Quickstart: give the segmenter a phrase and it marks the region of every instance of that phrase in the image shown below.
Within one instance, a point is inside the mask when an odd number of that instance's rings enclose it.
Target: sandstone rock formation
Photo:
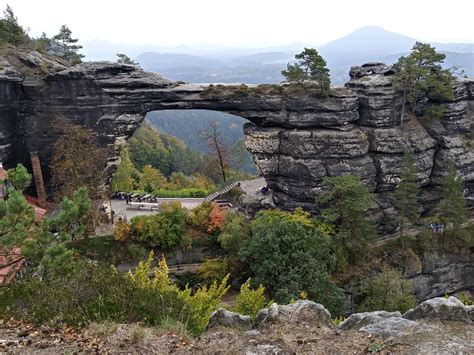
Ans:
[[[246,145],[273,192],[274,202],[279,207],[287,209],[302,206],[314,212],[318,210],[315,199],[323,188],[323,177],[350,173],[359,176],[376,195],[377,203],[370,212],[382,230],[392,231],[397,227],[394,222],[393,193],[399,179],[401,162],[404,150],[413,149],[419,171],[419,182],[423,189],[423,197],[426,206],[433,202],[433,190],[445,172],[449,160],[453,160],[466,188],[466,199],[474,206],[474,146],[472,142],[472,112],[474,108],[474,80],[463,80],[456,83],[455,100],[446,104],[446,111],[442,119],[405,117],[405,124],[400,128],[401,97],[392,87],[393,68],[382,63],[371,63],[351,68],[350,79],[345,88],[333,88],[329,97],[322,98],[304,90],[296,91],[284,86],[204,86],[177,83],[131,65],[103,62],[83,63],[69,68],[62,63],[45,58],[36,52],[9,51],[1,53],[0,72],[0,159],[11,166],[20,161],[28,162],[29,151],[39,151],[48,184],[51,147],[57,135],[54,129],[56,116],[61,115],[93,129],[100,136],[102,144],[114,148],[109,164],[112,170],[118,162],[120,149],[137,128],[148,111],[167,109],[203,109],[223,111],[238,115],[249,120],[245,127]]]

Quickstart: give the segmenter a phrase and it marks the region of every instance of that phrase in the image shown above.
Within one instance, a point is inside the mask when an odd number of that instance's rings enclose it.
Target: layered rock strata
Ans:
[[[351,68],[350,79],[345,88],[332,88],[330,96],[322,98],[307,90],[295,91],[288,87],[266,85],[255,87],[225,85],[209,86],[177,83],[131,65],[103,62],[84,63],[68,68],[64,63],[48,59],[36,52],[10,51],[2,54],[0,65],[0,159],[11,166],[20,161],[27,163],[30,151],[39,151],[47,185],[49,181],[49,164],[51,157],[51,148],[58,134],[55,130],[55,121],[60,115],[93,129],[103,145],[113,147],[110,159],[112,168],[118,162],[120,149],[141,123],[148,111],[167,109],[204,109],[228,112],[250,120],[245,126],[246,145],[274,194],[276,206],[287,209],[302,206],[314,212],[319,210],[315,200],[324,187],[323,177],[350,174],[358,176],[378,196],[372,214],[382,229],[389,230],[394,228],[393,218],[396,214],[392,204],[392,194],[399,180],[402,156],[406,148],[414,152],[424,199],[427,203],[433,201],[433,189],[446,171],[448,161],[453,160],[460,175],[466,185],[466,199],[474,205],[474,146],[472,142],[472,112],[474,108],[474,80],[464,80],[456,83],[455,99],[447,104],[444,116],[440,119],[405,117],[405,123],[400,127],[401,96],[392,87],[393,69],[382,63],[371,63]]]

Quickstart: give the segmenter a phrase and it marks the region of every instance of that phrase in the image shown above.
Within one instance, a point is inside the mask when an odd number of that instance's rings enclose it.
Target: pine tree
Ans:
[[[28,37],[24,29],[19,25],[18,20],[14,14],[12,8],[7,4],[4,14],[4,18],[0,20],[0,43],[5,42],[17,46],[25,43],[28,41]]]
[[[78,39],[73,39],[71,30],[69,29],[67,25],[62,25],[58,34],[53,37],[53,40],[57,43],[56,54],[68,60],[75,62],[80,62],[84,56],[77,51],[83,48],[82,46],[77,44]]]
[[[457,236],[457,237],[465,239],[469,237],[466,232],[462,227],[463,224],[469,221],[469,213],[463,194],[463,181],[457,174],[456,168],[453,162],[451,161],[448,168],[448,174],[442,179],[439,191],[441,200],[439,206],[439,217],[444,224],[446,229],[450,225],[451,233],[451,237]]]
[[[402,107],[400,121],[401,126],[405,115],[407,105],[411,112],[416,112],[419,102],[423,102],[428,99],[435,103],[453,99],[453,90],[452,85],[453,77],[451,69],[443,69],[441,66],[446,56],[442,53],[437,53],[435,48],[420,42],[416,42],[410,53],[407,57],[403,56],[399,58],[398,62],[393,65],[396,72],[393,82],[394,87],[403,93]],[[438,105],[432,105],[426,110],[430,113],[440,117],[443,112]]]
[[[399,212],[400,234],[403,241],[406,222],[415,223],[419,218],[419,203],[418,199],[420,191],[417,182],[417,170],[414,157],[411,151],[406,150],[404,154],[401,169],[400,183],[395,191],[395,205]]]
[[[345,269],[349,259],[355,260],[361,257],[365,249],[375,236],[376,234],[375,226],[365,218],[365,211],[370,207],[373,202],[373,195],[357,176],[350,175],[344,175],[333,177],[325,177],[324,182],[331,190],[319,198],[318,202],[323,205],[321,212],[323,219],[326,223],[337,225],[336,241],[334,246],[338,261],[338,268]]]
[[[330,82],[329,69],[327,68],[327,64],[323,57],[318,53],[316,49],[310,48],[305,48],[303,52],[295,55],[296,63],[287,65],[287,69],[281,72],[287,81],[299,84],[300,85],[311,84],[316,84],[319,88],[320,94],[327,96],[330,91]]]
[[[125,54],[121,53],[117,53],[116,56],[118,57],[117,59],[117,63],[126,64],[137,65],[139,64],[130,58],[130,57]]]

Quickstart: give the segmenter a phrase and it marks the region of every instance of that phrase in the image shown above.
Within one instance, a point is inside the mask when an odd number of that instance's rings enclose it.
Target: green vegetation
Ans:
[[[300,210],[290,213],[276,210],[259,212],[252,222],[252,237],[246,240],[239,251],[239,256],[248,266],[254,277],[255,284],[263,284],[271,297],[280,303],[288,303],[292,299],[297,299],[301,291],[305,291],[311,299],[323,304],[333,312],[339,308],[340,292],[332,282],[328,273],[329,263],[330,237],[325,230],[312,219],[309,214]]]
[[[418,222],[420,216],[419,211],[420,207],[418,197],[419,199],[420,190],[417,181],[417,170],[414,157],[412,151],[405,151],[402,163],[400,181],[395,192],[395,205],[398,210],[399,214],[400,234],[403,241],[406,222],[414,224]]]
[[[462,226],[465,223],[469,221],[469,212],[463,194],[464,185],[462,179],[457,176],[456,168],[452,160],[449,164],[447,174],[441,181],[439,192],[441,199],[438,209],[438,217],[445,225],[447,230],[451,230],[451,238],[456,237],[467,240],[471,237]]]
[[[19,25],[18,20],[14,14],[12,9],[8,4],[4,10],[3,17],[0,21],[0,44],[11,44],[15,46],[25,44],[28,40],[28,36],[25,30]]]
[[[176,203],[164,204],[162,205],[159,213],[147,216],[137,216],[131,219],[131,232],[139,241],[144,242],[153,247],[164,248],[171,248],[181,244],[185,228],[185,219],[186,213],[179,203]]]
[[[6,253],[6,265],[1,266],[12,265],[24,259],[28,259],[32,267],[41,275],[46,275],[52,270],[64,268],[66,273],[68,260],[72,257],[72,253],[66,246],[66,242],[79,237],[85,237],[91,220],[89,216],[91,205],[87,190],[82,188],[75,192],[71,198],[66,197],[61,201],[59,213],[52,219],[45,218],[35,226],[35,215],[33,207],[29,205],[22,193],[13,187],[8,190],[8,199],[0,201],[0,249],[8,250],[14,247],[21,247],[22,255]],[[16,175],[22,177],[19,181],[27,181],[24,170],[19,166],[14,169]],[[25,184],[21,184],[22,189],[27,186]]]
[[[413,294],[413,286],[410,280],[403,279],[401,274],[395,270],[386,268],[381,271],[381,273],[364,281],[362,289],[362,294],[364,294],[365,298],[359,308],[360,312],[381,310],[392,311],[399,311],[403,313],[416,305],[416,300]]]
[[[32,175],[28,173],[27,169],[21,164],[18,164],[15,168],[9,169],[8,169],[7,173],[10,181],[15,189],[20,192],[22,192],[29,186],[30,186],[32,179]]]
[[[84,325],[89,323],[106,321],[119,323],[128,322],[141,322],[146,325],[159,327],[172,321],[182,324],[193,336],[203,332],[212,312],[216,310],[223,296],[228,291],[227,277],[219,284],[214,283],[209,286],[202,286],[193,292],[188,288],[181,290],[169,280],[166,262],[163,258],[153,272],[151,265],[154,256],[151,253],[147,261],[141,262],[134,273],[123,274],[110,267],[95,265],[82,261],[74,262],[70,272],[60,271],[51,274],[46,278],[41,279],[32,275],[18,280],[4,290],[0,299],[0,316],[22,318],[38,323],[55,321],[73,325]],[[149,277],[151,271],[154,275],[153,279]]]
[[[10,45],[32,49],[47,55],[55,55],[61,57],[66,60],[71,62],[72,64],[79,63],[84,56],[78,52],[83,47],[77,44],[78,39],[72,38],[72,33],[67,25],[62,25],[58,34],[52,38],[48,38],[44,31],[41,36],[37,38],[31,38],[23,27],[19,23],[11,7],[7,5],[2,18],[0,18],[0,46]]]
[[[330,81],[329,70],[326,62],[316,49],[310,48],[305,48],[302,52],[296,55],[295,54],[296,64],[287,64],[287,69],[282,71],[281,73],[290,84],[292,83],[301,86],[313,86],[317,87],[320,94],[324,96],[328,95],[330,91]]]
[[[60,29],[58,34],[53,37],[53,41],[56,43],[55,54],[61,57],[74,63],[79,63],[84,56],[77,51],[83,47],[77,44],[78,39],[72,38],[72,33],[67,25],[62,25]]]
[[[425,101],[429,99],[428,113],[437,117],[443,116],[443,109],[438,105],[444,101],[453,99],[454,95],[452,86],[453,78],[453,69],[443,69],[440,65],[446,57],[445,54],[437,53],[435,49],[428,44],[417,42],[408,56],[402,56],[394,66],[396,73],[394,77],[394,86],[403,93],[403,98],[400,122],[402,126],[407,106],[412,113],[422,110]]]
[[[234,161],[233,167],[240,170],[245,163],[245,147],[240,144],[235,145],[232,151],[228,151],[217,135],[214,146],[215,158],[203,155],[186,147],[184,143],[175,137],[160,133],[147,124],[143,124],[123,149],[121,153],[121,162],[113,177],[111,187],[112,191],[130,192],[134,191],[152,193],[159,197],[204,197],[217,188],[217,184],[223,183],[225,178],[229,182],[245,178],[247,175],[231,167],[229,157],[232,156]]]
[[[130,58],[130,57],[123,53],[118,53],[116,54],[117,58],[117,62],[122,64],[126,64],[137,65],[139,64]]]
[[[218,257],[218,258],[204,260],[199,268],[199,272],[198,273],[200,277],[206,284],[210,284],[215,281],[220,282],[225,278],[229,271],[229,267],[227,258]]]
[[[265,288],[261,284],[255,289],[251,289],[251,277],[246,282],[241,285],[240,292],[236,298],[236,305],[232,309],[232,311],[239,313],[243,315],[249,315],[253,319],[261,309],[268,307],[272,302],[268,302],[265,296]]]
[[[341,270],[346,269],[349,262],[356,262],[362,258],[370,243],[374,238],[376,234],[375,228],[373,224],[365,218],[365,211],[373,204],[373,196],[365,185],[363,185],[359,178],[351,175],[343,175],[335,177],[328,177],[324,180],[330,190],[320,197],[318,200],[322,208],[321,213],[323,221],[328,224],[336,226],[336,232],[334,235],[334,242],[332,246],[334,250],[336,267]]]

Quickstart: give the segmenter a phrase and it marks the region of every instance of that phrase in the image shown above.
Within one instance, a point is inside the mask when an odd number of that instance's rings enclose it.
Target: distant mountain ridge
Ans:
[[[285,68],[287,63],[293,60],[295,54],[302,50],[305,45],[301,43],[293,43],[288,45],[261,49],[242,49],[227,47],[219,49],[183,47],[169,48],[162,51],[143,51],[134,58],[146,70],[157,72],[168,78],[190,82],[229,83],[241,82],[250,84],[275,83],[282,81],[281,71]],[[342,37],[317,48],[326,60],[331,71],[332,82],[336,85],[344,84],[348,79],[348,73],[350,66],[372,61],[385,61],[389,63],[395,62],[399,56],[408,53],[413,45],[418,40],[404,35],[386,30],[378,26],[367,26],[356,30]],[[468,76],[474,77],[474,43],[430,43],[447,55],[446,62],[447,66],[455,65],[463,68]],[[99,46],[104,52],[108,46]],[[306,47],[315,47],[310,45]]]

